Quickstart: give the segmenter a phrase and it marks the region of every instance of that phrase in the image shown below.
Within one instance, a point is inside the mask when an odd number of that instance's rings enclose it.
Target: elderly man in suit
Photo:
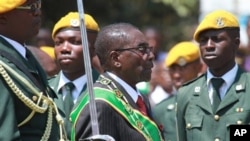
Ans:
[[[199,44],[202,59],[206,64],[208,68],[205,74],[190,82],[181,87],[177,95],[177,111],[178,133],[180,141],[230,141],[230,125],[239,124],[237,125],[245,124],[249,124],[250,120],[250,102],[249,104],[250,96],[249,94],[250,90],[250,75],[242,70],[236,63],[235,56],[240,44],[240,33],[239,23],[236,17],[230,12],[222,10],[217,10],[206,15],[197,28],[194,34],[194,38]]]
[[[153,64],[154,55],[153,54],[152,49],[149,45],[145,36],[139,29],[128,23],[118,23],[116,24],[112,24],[102,28],[98,34],[95,45],[97,55],[99,58],[101,64],[105,71],[104,73],[100,75],[94,86],[94,90],[97,112],[97,117],[99,124],[100,134],[105,134],[111,136],[118,141],[162,141],[161,133],[151,117],[150,109],[148,100],[140,94],[136,88],[138,82],[150,80]],[[90,118],[89,100],[89,95],[86,94],[81,100],[79,104],[72,112],[71,116],[73,123],[72,141],[77,141],[80,139],[84,139],[93,135]]]

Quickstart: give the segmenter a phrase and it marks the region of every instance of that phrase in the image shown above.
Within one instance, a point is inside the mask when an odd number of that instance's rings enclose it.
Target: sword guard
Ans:
[[[78,140],[80,141],[115,141],[115,139],[109,135],[96,135],[83,139]]]

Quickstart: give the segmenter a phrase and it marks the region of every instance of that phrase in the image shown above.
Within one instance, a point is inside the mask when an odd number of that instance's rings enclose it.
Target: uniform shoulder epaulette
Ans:
[[[201,79],[199,78],[204,77],[205,73],[204,73],[199,76],[191,80],[184,83],[183,86],[190,85],[188,84],[192,83],[198,79]]]

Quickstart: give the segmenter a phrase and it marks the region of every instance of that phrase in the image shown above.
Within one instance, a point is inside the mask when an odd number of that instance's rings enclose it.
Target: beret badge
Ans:
[[[70,21],[70,25],[73,27],[79,27],[80,24],[79,19],[71,19]]]
[[[226,24],[224,24],[224,20],[220,17],[216,19],[217,28],[218,27],[222,27]]]

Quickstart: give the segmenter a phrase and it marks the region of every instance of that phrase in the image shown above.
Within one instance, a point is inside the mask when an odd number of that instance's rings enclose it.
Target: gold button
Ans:
[[[242,121],[238,120],[240,121],[237,121],[237,124],[240,125],[242,124]]]
[[[37,96],[33,96],[32,99],[35,103],[36,102],[38,98]]]
[[[220,139],[219,138],[215,138],[215,140],[213,141],[220,141]]]
[[[219,120],[220,116],[218,115],[214,115],[214,118],[217,122]]]
[[[189,129],[191,128],[191,124],[189,123],[187,123],[186,128]]]

